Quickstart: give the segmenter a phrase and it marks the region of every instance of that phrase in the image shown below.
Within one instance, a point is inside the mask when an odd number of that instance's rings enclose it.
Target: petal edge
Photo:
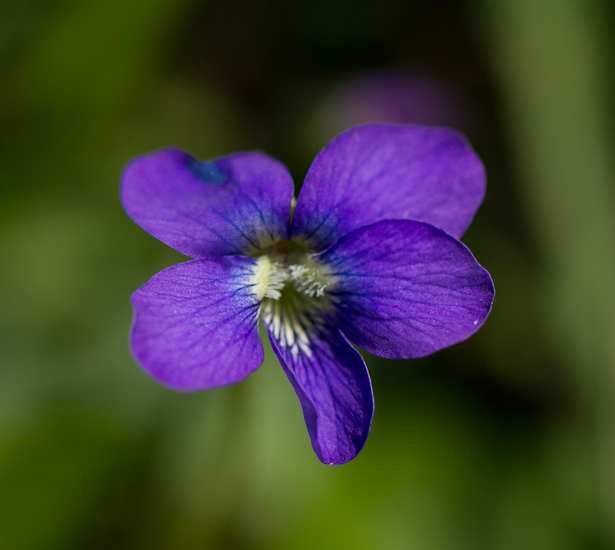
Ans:
[[[134,293],[131,299],[135,312],[130,340],[133,354],[143,369],[161,384],[176,390],[191,391],[210,389],[239,382],[259,367],[265,357],[257,326],[259,302],[252,288],[251,276],[254,266],[254,260],[241,257],[225,257],[189,261],[166,268]]]
[[[283,340],[276,336],[270,327],[266,325],[271,344],[300,401],[313,449],[321,462],[328,465],[339,465],[354,459],[366,442],[371,426],[374,406],[371,382],[367,368],[361,356],[351,345],[339,330],[330,326],[323,326],[310,336],[309,350],[285,347]]]
[[[201,162],[182,150],[169,148],[135,158],[123,170],[121,185],[121,200],[126,211],[135,222],[152,235],[166,244],[187,255],[195,258],[214,257],[226,255],[248,254],[279,239],[287,239],[291,202],[294,190],[292,179],[285,166],[275,159],[258,152],[237,153],[209,161]]]
[[[291,236],[306,240],[317,250],[322,251],[348,232],[385,219],[412,219],[432,224],[458,238],[463,235],[483,199],[485,190],[485,174],[483,164],[471,148],[465,137],[455,130],[407,125],[368,124],[350,129],[335,138],[317,155],[310,168],[298,198],[291,229]]]
[[[486,270],[480,266],[466,246],[440,229],[424,223],[404,220],[389,220],[376,223],[349,233],[324,252],[316,256],[327,268],[336,281],[330,291],[340,328],[353,343],[378,356],[394,359],[422,357],[466,339],[480,328],[490,312],[495,292],[491,278]]]

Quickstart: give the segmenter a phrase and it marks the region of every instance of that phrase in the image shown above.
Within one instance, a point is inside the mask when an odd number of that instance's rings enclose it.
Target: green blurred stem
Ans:
[[[568,368],[578,403],[579,445],[586,441],[592,448],[592,490],[605,546],[615,545],[615,338],[615,219],[612,111],[605,101],[614,94],[608,89],[613,63],[608,41],[613,32],[608,17],[600,17],[600,11],[608,6],[585,0],[478,0],[479,18],[500,84],[501,99],[510,143],[518,170],[521,196],[543,265],[543,304],[545,324],[555,356],[563,367]]]

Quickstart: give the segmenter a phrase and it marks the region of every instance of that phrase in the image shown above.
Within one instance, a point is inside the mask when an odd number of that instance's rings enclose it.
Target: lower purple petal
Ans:
[[[364,445],[370,430],[374,407],[371,383],[366,366],[361,356],[348,342],[338,328],[322,327],[310,335],[309,348],[286,347],[284,338],[272,333],[272,326],[267,328],[272,346],[299,398],[313,448],[321,462],[330,465],[338,465],[349,461],[355,457]]]
[[[388,358],[411,358],[422,357],[466,339],[481,327],[489,314],[494,296],[494,287],[488,272],[478,264],[466,246],[440,229],[421,222],[401,220],[390,220],[376,223],[349,233],[326,251],[316,256],[326,266],[335,282],[328,291],[335,306],[340,328],[351,341],[373,354]]]
[[[151,376],[164,385],[175,389],[189,391],[209,389],[235,383],[243,379],[260,366],[264,357],[262,344],[257,330],[259,301],[252,290],[251,279],[255,263],[251,258],[229,257],[189,261],[171,267],[159,273],[132,295],[135,314],[131,337],[131,347],[136,360]]]

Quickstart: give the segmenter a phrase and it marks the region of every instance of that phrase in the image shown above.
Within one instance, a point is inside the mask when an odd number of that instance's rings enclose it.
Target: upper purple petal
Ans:
[[[156,380],[169,387],[181,390],[204,390],[235,383],[243,379],[260,366],[264,357],[263,349],[257,329],[259,301],[253,291],[252,276],[255,264],[253,259],[242,257],[225,257],[190,261],[170,267],[159,273],[132,295],[135,314],[130,341],[133,353],[138,363]]]
[[[348,342],[339,329],[326,325],[305,327],[310,340],[306,345],[297,345],[293,335],[289,342],[289,326],[279,325],[268,323],[265,315],[265,322],[272,346],[299,398],[313,448],[321,462],[330,465],[342,464],[354,458],[363,447],[370,431],[374,407],[371,383],[366,366],[361,356]]]
[[[347,233],[360,227],[386,219],[412,219],[432,224],[459,238],[465,232],[483,198],[485,189],[485,175],[482,163],[462,135],[452,130],[412,126],[372,124],[350,129],[333,140],[318,154],[309,170],[299,196],[293,218],[290,236],[305,240],[317,250],[322,250]]]
[[[178,149],[165,149],[131,160],[122,174],[121,197],[124,207],[133,220],[152,235],[184,254],[197,258],[251,253],[277,240],[287,238],[291,204],[294,188],[290,174],[283,164],[262,153],[239,153],[209,161],[203,162]]]
[[[494,296],[494,287],[488,272],[479,265],[465,245],[438,228],[421,222],[398,220],[379,222],[352,232],[341,239],[328,250],[316,256],[327,268],[334,281],[329,293],[335,305],[339,327],[351,341],[373,354],[388,358],[414,358],[424,356],[468,338],[483,324],[489,314]]]

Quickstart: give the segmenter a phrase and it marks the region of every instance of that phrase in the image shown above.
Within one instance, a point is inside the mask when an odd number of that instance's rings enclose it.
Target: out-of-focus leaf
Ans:
[[[101,520],[97,515],[105,510],[106,500],[114,495],[114,485],[120,480],[124,463],[131,455],[126,437],[112,426],[97,420],[60,415],[53,417],[12,439],[3,441],[0,448],[0,547],[9,550],[49,550],[66,548]]]

